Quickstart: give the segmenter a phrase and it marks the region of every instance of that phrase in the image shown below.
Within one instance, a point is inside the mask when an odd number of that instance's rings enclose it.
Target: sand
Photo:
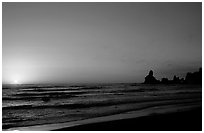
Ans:
[[[56,131],[202,131],[202,118],[201,113],[202,113],[201,109],[193,109],[195,110],[179,112],[175,113],[171,113],[159,115],[144,116],[142,117],[119,120],[118,120],[106,122],[102,122],[89,124],[82,125],[66,128],[59,129]]]
[[[88,119],[69,122],[53,124],[40,125],[25,127],[19,127],[8,129],[10,130],[33,131],[48,131],[52,130],[63,131],[99,131],[198,131],[202,130],[202,110],[200,106],[201,105],[193,105],[179,106],[175,107],[174,105],[165,105],[167,106],[153,107],[141,110],[128,112],[125,113],[112,115]]]

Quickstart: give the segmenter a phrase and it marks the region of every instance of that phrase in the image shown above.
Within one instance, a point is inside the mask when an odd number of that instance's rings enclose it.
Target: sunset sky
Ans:
[[[2,74],[3,83],[11,83],[15,82],[24,83],[73,83],[136,82],[143,82],[150,69],[154,70],[154,76],[160,80],[163,76],[172,79],[174,75],[184,77],[187,71],[193,72],[198,70],[202,65],[202,3],[139,3],[134,3],[3,3],[2,6],[2,34],[3,38],[2,45],[2,57],[3,63]]]

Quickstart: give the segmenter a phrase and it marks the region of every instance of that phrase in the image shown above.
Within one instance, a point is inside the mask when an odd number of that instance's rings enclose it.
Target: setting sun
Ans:
[[[14,80],[13,84],[14,83],[15,84],[19,84],[19,81],[18,80]]]

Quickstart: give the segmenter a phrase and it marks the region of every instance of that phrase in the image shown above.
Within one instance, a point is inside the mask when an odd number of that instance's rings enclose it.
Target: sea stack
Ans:
[[[199,71],[197,72],[192,73],[188,72],[185,79],[185,83],[190,84],[202,84],[202,68],[199,68]]]
[[[153,76],[153,71],[151,69],[149,73],[145,78],[145,82],[143,83],[148,84],[155,84],[160,82]]]

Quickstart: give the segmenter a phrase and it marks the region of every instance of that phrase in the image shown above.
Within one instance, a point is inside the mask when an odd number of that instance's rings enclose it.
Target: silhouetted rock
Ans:
[[[184,78],[181,78],[180,83],[184,83],[185,82]]]
[[[183,83],[188,84],[202,84],[202,68],[199,68],[199,71],[197,72],[192,73],[188,72],[185,78],[185,81],[184,78],[181,78],[181,79],[175,75],[174,74],[173,80],[168,80],[168,78],[162,78],[161,82],[154,77],[153,75],[153,71],[151,69],[149,73],[145,78],[145,79],[144,83],[147,84],[156,84],[160,83],[165,84],[185,84]]]
[[[198,72],[196,72],[192,73],[188,72],[185,79],[185,83],[190,84],[202,84],[202,68],[200,68]]]
[[[165,84],[169,84],[169,82],[168,78],[162,78],[161,83]]]
[[[160,82],[153,76],[153,71],[151,69],[149,73],[145,78],[145,82],[143,83],[148,84],[156,84]]]
[[[174,84],[180,83],[180,81],[179,77],[177,77],[174,75],[172,83],[176,83]]]

